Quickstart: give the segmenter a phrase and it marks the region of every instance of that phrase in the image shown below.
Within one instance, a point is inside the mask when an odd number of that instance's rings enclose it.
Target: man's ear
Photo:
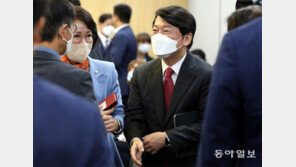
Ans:
[[[192,40],[192,33],[189,33],[185,35],[183,41],[184,41],[183,44],[186,48],[191,42]]]
[[[58,31],[58,35],[62,38],[66,37],[65,36],[66,31],[67,27],[67,24],[63,24]]]
[[[43,29],[45,25],[46,19],[43,17],[41,17],[34,26],[33,33],[33,43],[38,43],[42,41],[42,35]]]

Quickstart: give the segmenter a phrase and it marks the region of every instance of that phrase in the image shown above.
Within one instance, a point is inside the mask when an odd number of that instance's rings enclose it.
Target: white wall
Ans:
[[[193,45],[191,49],[199,48],[203,50],[206,54],[207,61],[212,65],[215,63],[219,48],[222,41],[224,35],[227,31],[227,17],[235,10],[235,6],[236,0],[188,0],[188,9],[194,16],[196,20],[197,27]]]

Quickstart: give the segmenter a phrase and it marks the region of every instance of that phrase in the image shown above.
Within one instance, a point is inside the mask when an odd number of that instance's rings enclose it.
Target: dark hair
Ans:
[[[206,61],[206,56],[204,52],[200,49],[194,49],[196,50],[192,50],[191,52],[193,55],[197,55],[198,56],[202,59]]]
[[[158,15],[159,16],[170,24],[179,28],[179,29],[182,34],[183,37],[185,34],[192,33],[192,39],[191,43],[186,47],[189,49],[190,49],[193,43],[193,40],[196,28],[196,22],[194,16],[187,10],[179,6],[169,6],[167,7],[158,9],[155,13],[155,17],[153,21],[153,26]]]
[[[254,3],[256,5],[262,6],[262,0],[255,0]]]
[[[51,42],[54,38],[56,34],[57,34],[60,27],[64,24],[68,24],[68,27],[74,21],[75,15],[75,11],[73,5],[71,4],[66,0],[49,0],[46,10],[46,22],[45,26],[43,30],[42,36],[42,40],[45,41]]]
[[[67,0],[70,2],[74,5],[77,6],[81,6],[80,0]]]
[[[262,15],[262,7],[257,5],[251,5],[237,10],[230,15],[227,20],[228,24],[228,31],[229,31],[242,25],[258,17],[261,17]]]
[[[151,39],[149,34],[144,32],[140,33],[136,36],[137,43],[138,42],[146,43],[145,42],[151,43]]]
[[[118,16],[118,18],[119,18],[121,22],[125,23],[129,23],[130,22],[130,18],[132,13],[132,9],[126,4],[118,4],[114,6],[114,15]]]
[[[107,19],[111,19],[112,18],[112,14],[103,14],[99,17],[98,21],[101,23],[104,23]]]
[[[98,36],[96,24],[89,12],[83,8],[78,6],[75,6],[76,15],[75,20],[79,20],[85,23],[88,28],[89,29],[90,29],[93,35],[93,44],[92,49],[94,49],[98,42]]]
[[[40,17],[45,16],[45,15],[44,11],[46,6],[47,0],[34,0],[33,3],[33,26],[35,25],[40,18]]]
[[[247,6],[255,4],[253,2],[253,0],[237,0],[236,5],[236,10],[240,9],[241,8],[247,7]]]

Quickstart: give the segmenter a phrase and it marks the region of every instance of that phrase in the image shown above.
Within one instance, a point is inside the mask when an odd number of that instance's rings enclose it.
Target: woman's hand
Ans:
[[[101,111],[101,115],[105,125],[105,127],[107,131],[107,132],[111,132],[118,131],[119,127],[120,128],[118,123],[116,119],[115,119],[110,115],[114,112],[115,108],[116,107],[114,107],[110,109],[105,111]],[[100,109],[103,107],[99,106]]]

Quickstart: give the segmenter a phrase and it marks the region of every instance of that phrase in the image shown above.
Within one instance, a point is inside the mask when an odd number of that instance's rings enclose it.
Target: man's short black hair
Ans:
[[[192,33],[192,39],[191,43],[186,47],[189,49],[190,49],[193,43],[193,40],[196,28],[196,22],[194,16],[187,10],[179,6],[169,6],[167,7],[158,9],[155,13],[155,17],[153,21],[153,26],[157,17],[158,16],[159,16],[167,22],[172,25],[178,27],[183,36],[189,33]]]
[[[246,6],[253,5],[254,4],[253,0],[237,0],[236,5],[236,10],[237,10],[241,8],[248,7]]]
[[[102,23],[104,23],[107,19],[111,19],[112,18],[112,14],[102,14],[99,18],[99,22]]]
[[[44,11],[46,6],[47,0],[34,0],[33,3],[33,25],[35,25],[40,18],[40,17],[44,16]]]
[[[67,0],[70,2],[74,5],[77,6],[81,6],[80,0]]]
[[[197,55],[202,59],[206,61],[206,56],[203,50],[199,49],[194,49],[196,50],[192,50],[191,52],[193,55]]]
[[[130,18],[132,13],[132,9],[126,4],[118,4],[114,6],[114,15],[117,15],[121,22],[125,23],[129,23],[130,22]]]
[[[54,38],[56,34],[57,34],[60,27],[64,24],[68,24],[68,28],[73,21],[74,21],[75,15],[75,10],[73,5],[68,2],[68,0],[49,0],[46,10],[46,22],[45,26],[43,30],[42,37],[42,41],[46,41],[51,42]]]

